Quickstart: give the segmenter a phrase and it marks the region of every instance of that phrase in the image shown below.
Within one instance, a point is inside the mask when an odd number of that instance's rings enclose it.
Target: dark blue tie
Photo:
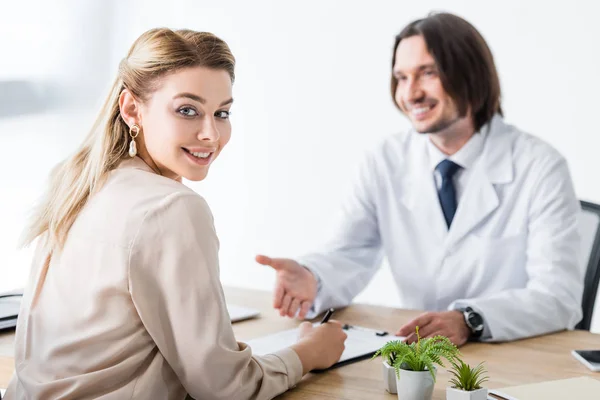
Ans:
[[[442,179],[442,183],[441,187],[438,191],[438,196],[448,228],[450,228],[453,219],[457,208],[457,203],[455,187],[453,183],[453,176],[461,167],[457,164],[447,159],[442,161],[435,168],[440,172]]]

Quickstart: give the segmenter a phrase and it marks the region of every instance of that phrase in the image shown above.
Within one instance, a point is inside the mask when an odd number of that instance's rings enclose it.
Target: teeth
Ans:
[[[418,115],[420,115],[430,110],[431,107],[422,107],[418,108],[415,108],[411,110],[413,114]]]
[[[192,152],[191,152],[189,152],[193,155],[198,158],[205,158],[209,157],[211,153]]]

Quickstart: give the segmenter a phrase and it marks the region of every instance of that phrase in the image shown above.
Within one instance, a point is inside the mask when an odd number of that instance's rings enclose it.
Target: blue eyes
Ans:
[[[184,116],[189,117],[197,116],[199,114],[193,108],[189,107],[183,107],[178,110],[178,111],[180,114]]]
[[[185,117],[192,118],[198,116],[199,114],[194,108],[185,106],[187,107],[183,107],[179,108],[177,112],[181,115]],[[222,110],[217,112],[216,111],[215,116],[220,119],[225,120],[229,119],[231,112],[229,111]]]

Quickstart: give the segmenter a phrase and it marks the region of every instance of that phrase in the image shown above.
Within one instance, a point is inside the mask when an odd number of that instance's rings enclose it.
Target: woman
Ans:
[[[210,211],[204,199],[181,183],[182,177],[196,182],[205,178],[210,166],[230,139],[231,88],[234,77],[234,59],[226,43],[211,34],[182,30],[157,29],[146,32],[136,41],[121,64],[115,84],[91,132],[75,155],[58,166],[53,173],[49,191],[33,218],[25,243],[38,240],[31,276],[26,289],[16,335],[15,374],[7,392],[7,399],[184,399],[187,393],[198,399],[226,399],[271,398],[293,386],[311,369],[329,367],[340,358],[346,336],[338,323],[326,323],[317,328],[304,324],[298,344],[275,354],[253,358],[251,349],[235,341],[219,279],[218,244]]]

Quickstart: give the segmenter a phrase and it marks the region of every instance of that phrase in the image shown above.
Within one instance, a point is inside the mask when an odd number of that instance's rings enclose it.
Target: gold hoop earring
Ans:
[[[129,156],[133,158],[137,155],[137,146],[135,140],[135,139],[138,135],[140,131],[140,127],[136,124],[134,124],[130,127],[129,132],[129,134],[131,138],[131,140],[129,148]]]

